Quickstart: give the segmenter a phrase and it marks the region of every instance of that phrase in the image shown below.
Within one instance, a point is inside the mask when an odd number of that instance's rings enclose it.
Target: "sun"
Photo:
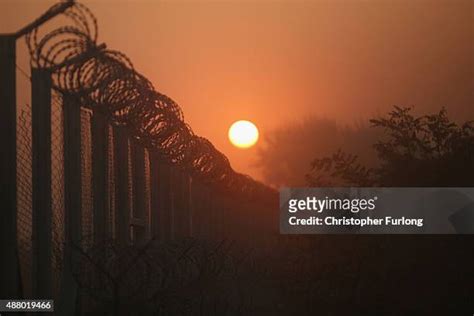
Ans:
[[[229,129],[228,134],[229,139],[231,143],[235,146],[239,148],[248,148],[253,146],[258,140],[259,136],[259,132],[256,126],[252,122],[245,120],[240,120],[233,123]]]

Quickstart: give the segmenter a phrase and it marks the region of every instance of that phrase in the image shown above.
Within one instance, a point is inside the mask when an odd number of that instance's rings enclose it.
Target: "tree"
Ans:
[[[379,166],[367,167],[359,162],[357,155],[345,153],[341,149],[330,156],[313,159],[311,166],[311,171],[306,177],[309,184],[314,186],[329,185],[387,186],[473,186],[474,180],[474,121],[468,121],[463,124],[459,125],[449,120],[446,109],[442,108],[438,113],[416,117],[411,112],[412,108],[395,106],[393,110],[385,117],[370,120],[373,127],[383,130],[385,138],[375,143],[374,147],[379,160]]]

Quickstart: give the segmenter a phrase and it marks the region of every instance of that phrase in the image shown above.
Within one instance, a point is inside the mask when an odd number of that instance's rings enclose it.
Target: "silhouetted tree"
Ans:
[[[382,129],[386,137],[373,145],[381,164],[374,167],[366,167],[358,161],[357,155],[344,153],[341,149],[329,157],[315,158],[311,164],[312,170],[307,176],[308,183],[315,186],[341,184],[347,185],[370,186],[374,185],[381,186],[473,186],[474,180],[474,121],[468,121],[463,124],[459,125],[449,120],[446,109],[442,108],[438,113],[416,117],[411,112],[412,108],[395,106],[393,110],[385,117],[370,120],[373,127]]]

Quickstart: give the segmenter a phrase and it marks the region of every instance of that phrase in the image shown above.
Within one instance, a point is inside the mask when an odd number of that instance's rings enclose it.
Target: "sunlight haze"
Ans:
[[[264,145],[265,132],[312,114],[346,123],[364,120],[387,111],[393,105],[416,106],[416,112],[436,111],[445,105],[454,119],[474,118],[473,33],[473,1],[447,1],[257,1],[82,1],[97,15],[99,26],[99,42],[106,42],[108,48],[120,50],[129,56],[137,70],[150,79],[158,91],[169,96],[181,106],[187,122],[198,135],[208,138],[216,147],[227,155],[236,170],[260,178],[260,172],[254,165],[256,149]],[[2,0],[0,16],[1,32],[15,31],[50,6],[54,1]],[[259,126],[262,140],[250,150],[242,151],[228,143],[227,134],[228,127],[243,116]],[[19,52],[18,64],[28,70],[26,52]]]

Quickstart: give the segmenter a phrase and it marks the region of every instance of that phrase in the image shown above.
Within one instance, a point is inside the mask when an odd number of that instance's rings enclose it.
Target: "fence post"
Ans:
[[[173,225],[174,233],[175,237],[181,238],[189,236],[189,178],[181,169],[177,167],[173,167],[172,187],[173,195]]]
[[[15,37],[8,35],[0,35],[0,147],[3,151],[0,155],[0,202],[2,207],[0,211],[0,249],[2,249],[2,257],[0,265],[0,298],[19,298],[21,295],[21,286],[19,265],[17,247],[17,229],[16,218],[17,214],[16,185],[16,74],[16,44]]]
[[[185,171],[180,174],[182,175],[183,209],[183,214],[184,216],[182,220],[183,226],[183,232],[185,237],[190,237],[192,230],[192,211],[191,206],[192,208],[191,199],[191,178]]]
[[[64,131],[64,165],[65,213],[66,224],[65,231],[66,241],[71,241],[79,245],[81,234],[81,202],[82,198],[81,171],[81,114],[80,105],[74,97],[65,95],[63,99]]]
[[[206,214],[207,210],[206,203],[206,190],[204,184],[200,180],[196,178],[192,178],[192,185],[191,189],[192,197],[192,236],[195,236],[201,239],[204,239],[206,231],[205,230],[207,226],[206,223]]]
[[[159,185],[160,179],[160,170],[159,157],[154,151],[149,151],[150,171],[150,213],[151,231],[150,235],[158,239],[161,239],[160,223],[159,216],[161,211],[160,206],[161,201],[160,194],[160,189]]]
[[[80,105],[75,97],[68,95],[63,95],[63,102],[64,158],[64,182],[65,204],[65,235],[66,247],[64,253],[64,263],[62,273],[60,299],[58,303],[57,312],[58,315],[74,315],[78,293],[77,284],[73,275],[73,263],[75,254],[71,244],[79,246],[81,237],[81,202],[82,198],[81,171],[81,114]]]
[[[221,239],[224,239],[233,240],[233,238],[232,227],[229,226],[229,222],[231,219],[230,202],[229,194],[230,193],[226,192],[221,194],[220,199],[220,207],[219,214],[220,212],[219,221],[219,225],[221,229],[220,233],[221,235]]]
[[[130,240],[130,232],[129,228],[130,218],[130,207],[129,184],[128,145],[128,138],[127,131],[122,127],[115,127],[113,136],[114,144],[114,163],[115,185],[115,206],[116,212],[115,217],[116,225],[116,239],[119,245],[127,245]]]
[[[216,230],[215,219],[216,211],[215,213],[216,205],[216,196],[217,198],[216,189],[212,184],[209,184],[207,188],[207,208],[208,206],[207,218],[209,230],[209,235],[208,235],[210,240],[217,240],[217,235]]]
[[[218,240],[219,238],[219,233],[217,224],[217,220],[218,212],[217,214],[218,204],[218,198],[219,194],[218,190],[214,187],[212,187],[209,191],[209,217],[210,235],[210,239],[213,240]]]
[[[223,200],[222,195],[225,193],[216,190],[216,194],[213,199],[214,199],[214,206],[213,210],[214,214],[214,219],[215,231],[217,240],[222,240],[223,238],[223,222],[222,220],[224,212],[223,209]]]
[[[132,201],[133,203],[133,215],[130,223],[133,225],[133,242],[142,243],[146,240],[147,230],[145,204],[145,157],[144,148],[136,140],[132,140],[131,143],[132,171],[133,195]]]
[[[191,176],[190,179],[190,201],[191,209],[190,207],[191,212],[190,223],[190,237],[200,237],[200,225],[199,218],[195,215],[200,213],[201,201],[200,190],[198,181],[195,177]]]
[[[33,233],[33,256],[32,270],[33,274],[33,297],[38,298],[50,298],[52,294],[52,269],[51,265],[52,247],[51,248],[52,238],[51,165],[51,74],[46,70],[32,68],[32,151],[32,173]]]
[[[163,162],[159,154],[155,152],[150,152],[150,167],[151,213],[152,235],[162,241],[171,239],[173,231],[171,226],[172,224],[172,211],[173,207],[171,182],[171,168],[168,164]]]
[[[107,187],[108,173],[108,141],[109,133],[107,121],[105,115],[97,109],[94,109],[91,121],[92,147],[92,180],[93,194],[94,242],[95,244],[106,241],[108,234],[107,219],[108,203],[108,191]]]
[[[206,184],[201,181],[200,184],[200,200],[199,215],[196,216],[196,220],[199,220],[199,229],[201,238],[209,239],[209,212],[210,202],[209,189],[208,184]]]
[[[173,204],[171,184],[172,184],[171,175],[172,170],[170,165],[163,163],[159,163],[159,192],[160,198],[159,217],[161,236],[162,240],[168,240],[172,239],[173,235],[173,220],[172,216],[173,208]]]
[[[186,175],[188,179],[187,186],[188,194],[186,198],[188,205],[188,215],[189,213],[188,222],[188,236],[193,237],[194,235],[194,215],[196,204],[194,199],[195,195],[194,189],[195,185],[194,182],[195,182],[193,177],[187,174]]]

